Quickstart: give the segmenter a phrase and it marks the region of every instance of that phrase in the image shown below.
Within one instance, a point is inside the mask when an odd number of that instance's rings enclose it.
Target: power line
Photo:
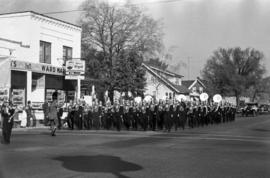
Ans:
[[[142,5],[149,4],[153,4],[166,3],[170,3],[177,2],[186,1],[184,0],[162,0],[158,1],[147,2],[141,3],[132,3],[129,5],[133,6]],[[51,12],[47,12],[42,14],[56,14],[65,13],[76,12],[80,12],[80,11],[82,12],[86,10],[81,10],[77,9],[76,11],[76,9],[74,10],[59,11]],[[124,7],[124,5],[119,5],[120,7]]]
[[[161,0],[157,1],[148,2],[140,3],[132,3],[129,5],[134,6],[141,5],[152,4],[169,3],[178,2],[187,1],[185,0]],[[66,13],[79,12],[83,12],[86,10],[78,9],[75,9],[71,10],[58,11],[48,12],[42,12],[41,14],[47,15],[60,14]],[[27,15],[16,15],[18,16],[13,16],[1,17],[0,15],[0,18],[9,18],[20,17],[29,16]],[[119,5],[120,7],[124,7],[126,5]],[[9,14],[13,14],[11,13],[6,13]],[[3,15],[5,15],[4,13]]]

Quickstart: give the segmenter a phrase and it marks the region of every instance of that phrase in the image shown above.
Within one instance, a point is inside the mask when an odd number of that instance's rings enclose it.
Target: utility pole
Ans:
[[[188,72],[187,70],[188,74],[188,80],[190,80],[190,58],[189,55],[187,59],[188,67]]]

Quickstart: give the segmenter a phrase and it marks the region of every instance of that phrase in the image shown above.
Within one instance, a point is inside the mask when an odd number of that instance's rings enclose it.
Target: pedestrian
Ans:
[[[47,100],[46,99],[43,105],[42,105],[44,116],[44,125],[47,126],[49,121],[49,116],[48,118],[49,110],[49,105]]]
[[[62,126],[61,117],[62,119],[63,113],[63,109],[64,108],[60,107],[57,113],[58,123],[58,129],[60,130]]]
[[[72,130],[74,129],[74,121],[75,109],[73,101],[71,100],[68,106],[68,114],[67,118],[68,122],[66,123],[68,123],[68,127]]]
[[[2,122],[2,138],[1,143],[4,144],[10,144],[10,139],[12,131],[13,123],[13,121],[15,114],[18,111],[13,107],[12,103],[5,100],[1,108],[1,112]]]
[[[53,101],[52,102],[49,107],[49,118],[51,133],[52,136],[56,136],[56,134],[55,134],[58,124],[57,108],[58,108],[57,98],[57,94],[55,91],[52,96]]]
[[[27,107],[26,105],[25,109],[27,116],[27,122],[26,127],[30,127],[31,123],[31,120],[30,120],[32,117],[33,110],[32,112],[33,109],[32,108],[31,101],[28,101],[27,103]]]

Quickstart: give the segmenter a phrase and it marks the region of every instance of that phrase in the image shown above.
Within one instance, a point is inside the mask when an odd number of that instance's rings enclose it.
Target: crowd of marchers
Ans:
[[[172,129],[176,130],[180,128],[184,129],[187,127],[191,128],[216,124],[223,123],[235,120],[236,108],[228,103],[210,103],[208,104],[204,102],[199,103],[189,102],[167,101],[137,103],[132,101],[128,101],[124,102],[116,102],[112,105],[109,101],[104,105],[101,103],[94,103],[91,107],[82,102],[76,103],[70,102],[67,108],[67,115],[64,120],[65,123],[59,122],[58,129],[64,126],[73,129],[97,129],[116,130],[120,131],[124,129],[127,130],[141,130],[145,131],[150,130],[154,131],[158,130],[162,130],[170,132]],[[58,119],[62,116],[63,112],[62,108],[58,110]],[[49,110],[44,112],[45,118],[49,118]]]

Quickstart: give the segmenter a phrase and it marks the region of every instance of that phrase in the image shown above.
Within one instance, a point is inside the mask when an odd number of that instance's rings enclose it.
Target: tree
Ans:
[[[161,58],[151,58],[147,61],[145,61],[146,64],[157,68],[162,70],[166,70],[168,68],[168,64],[165,62],[161,60],[159,59]]]
[[[213,93],[219,93],[225,95],[234,95],[238,104],[240,95],[251,87],[256,85],[258,81],[262,79],[264,72],[265,74],[265,69],[261,63],[264,58],[263,53],[255,49],[247,48],[243,50],[239,47],[231,48],[227,49],[221,48],[215,51],[207,62],[202,71],[202,75],[204,80],[208,81],[210,89]]]
[[[129,53],[122,54],[116,61],[115,70],[114,68],[115,73],[113,77],[113,81],[119,92],[124,93],[127,95],[129,91],[134,95],[132,96],[141,96],[144,90],[145,84],[146,84],[145,71],[141,66],[142,62],[142,58],[135,53],[133,52],[127,52]]]
[[[269,91],[270,85],[270,77],[264,77],[257,81],[255,85],[250,87],[247,91],[247,94],[251,96],[253,102],[258,98],[264,97],[265,95],[265,94],[269,96],[270,96],[270,89]]]
[[[142,10],[138,7],[128,3],[123,6],[119,6],[111,5],[105,2],[94,0],[88,0],[81,4],[81,9],[84,11],[81,16],[80,23],[82,26],[82,42],[83,46],[88,46],[88,49],[92,48],[101,53],[103,60],[102,64],[104,74],[102,79],[105,83],[106,87],[109,91],[109,96],[112,102],[113,98],[113,92],[116,86],[115,83],[111,82],[115,73],[117,62],[121,54],[125,54],[129,51],[131,51],[142,58],[146,56],[153,56],[159,53],[163,47],[162,37],[163,35],[160,22],[144,14]]]

